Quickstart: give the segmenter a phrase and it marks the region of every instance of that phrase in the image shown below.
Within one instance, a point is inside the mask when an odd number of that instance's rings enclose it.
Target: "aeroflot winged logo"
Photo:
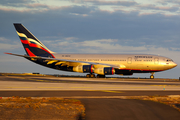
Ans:
[[[45,57],[56,58],[50,53],[54,53],[51,51],[44,45],[34,36],[23,26],[20,24],[14,24],[14,25],[16,29],[16,31],[23,45],[26,52],[30,57],[34,57],[39,56]]]

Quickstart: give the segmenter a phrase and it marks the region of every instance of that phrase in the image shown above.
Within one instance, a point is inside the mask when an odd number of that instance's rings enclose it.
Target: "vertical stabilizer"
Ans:
[[[27,29],[21,24],[17,23],[14,23],[14,25],[16,29],[16,31],[21,41],[21,43],[22,43],[27,54],[31,57],[39,56],[43,57],[47,57],[54,58],[53,54],[52,54],[53,52],[51,51],[42,43]]]

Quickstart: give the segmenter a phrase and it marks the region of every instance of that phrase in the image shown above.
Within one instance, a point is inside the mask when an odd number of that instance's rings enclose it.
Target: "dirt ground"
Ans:
[[[0,120],[6,120],[10,119],[17,120],[23,119],[40,120],[50,120],[48,119],[55,120],[80,120],[84,118],[85,107],[84,106],[80,101],[72,99],[52,98],[45,98],[37,99],[27,98],[11,97],[13,98],[1,99],[0,100]]]
[[[36,98],[26,97],[28,98],[12,97],[4,98],[0,97],[0,120],[20,120],[24,119],[35,120],[50,120],[48,119],[55,120],[81,120],[85,118],[85,107],[81,102],[81,101],[73,99],[53,98]],[[123,99],[134,99],[145,100],[149,100],[169,105],[174,108],[180,111],[180,95],[174,95],[170,96],[127,96]]]

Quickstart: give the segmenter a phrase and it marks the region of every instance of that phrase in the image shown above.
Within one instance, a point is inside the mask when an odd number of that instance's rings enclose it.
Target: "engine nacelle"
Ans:
[[[98,68],[94,70],[94,73],[102,75],[114,75],[115,73],[115,69],[112,67],[104,67],[102,68]]]
[[[93,65],[78,65],[80,66],[73,67],[73,71],[75,72],[86,73],[93,73]]]

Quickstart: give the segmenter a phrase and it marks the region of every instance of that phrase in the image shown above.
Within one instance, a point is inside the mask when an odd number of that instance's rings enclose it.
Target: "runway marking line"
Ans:
[[[35,80],[38,81],[45,81],[43,80]]]
[[[12,78],[17,78],[21,79],[25,79],[27,78],[17,77],[11,76],[7,76],[5,77]]]
[[[123,87],[98,87],[101,88],[125,88]]]
[[[63,87],[36,87],[39,88],[65,88]]]
[[[179,87],[180,85],[150,85],[153,86],[170,86]]]
[[[7,88],[33,88],[31,87],[4,87]]]
[[[72,88],[94,88],[92,87],[69,87]]]
[[[147,87],[127,87],[130,88],[149,88]]]
[[[35,81],[35,79],[29,79],[27,80],[31,80]]]
[[[86,91],[96,91],[97,93],[97,91],[101,92],[105,92],[116,93],[124,93],[126,92],[116,91],[104,90],[83,90]]]
[[[36,81],[47,82],[51,82],[49,80],[45,80],[35,79],[29,79],[27,80]]]
[[[115,91],[103,90],[102,91],[102,92],[106,92],[115,93],[123,93],[125,92]]]
[[[108,99],[113,98],[126,99],[128,98],[125,96],[61,96],[63,97],[59,97],[57,98],[62,98],[75,99],[87,98],[90,99],[90,98],[94,99],[95,98],[96,99],[101,98],[99,99],[103,98],[107,98]]]

